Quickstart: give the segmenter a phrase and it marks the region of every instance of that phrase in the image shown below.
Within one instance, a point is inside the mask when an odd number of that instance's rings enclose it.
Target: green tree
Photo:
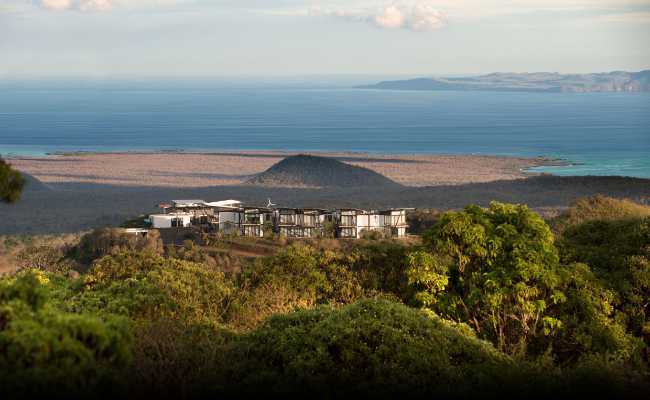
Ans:
[[[0,200],[9,203],[14,203],[19,200],[24,188],[26,181],[24,177],[9,164],[0,157]]]
[[[565,301],[565,295],[560,291],[559,258],[550,229],[540,216],[521,205],[511,205],[494,202],[486,209],[470,205],[463,212],[446,212],[434,227],[424,235],[424,243],[447,268],[448,282],[445,290],[438,295],[434,309],[445,317],[470,324],[480,336],[492,340],[499,349],[510,353],[525,351],[527,343],[535,336],[559,327],[562,323],[548,312],[548,306]],[[445,280],[431,273],[441,275],[442,269],[431,260],[425,260],[430,267],[416,269],[420,276],[410,275],[411,282],[428,286],[425,292],[438,292]]]
[[[615,318],[614,308],[616,296],[615,291],[608,289],[586,264],[570,264],[564,268],[561,274],[563,292],[566,296],[566,300],[549,309],[549,313],[562,323],[552,336],[537,336],[532,345],[531,353],[541,354],[550,349],[556,361],[561,365],[577,365],[595,357],[604,360],[629,362],[640,362],[640,351],[643,346],[643,342],[626,331],[625,324]]]
[[[68,301],[72,310],[88,310],[126,315],[139,319],[176,318],[184,320],[220,324],[227,313],[233,289],[231,282],[226,279],[223,272],[200,264],[182,260],[165,258],[150,252],[122,252],[117,254],[106,256],[96,261],[83,280],[83,286],[77,294]]]
[[[416,304],[428,308],[433,307],[436,303],[439,294],[445,290],[449,282],[448,267],[439,261],[439,259],[431,254],[424,251],[417,251],[407,255],[407,265],[406,274],[408,279],[409,291],[408,297],[412,297]]]
[[[293,244],[273,256],[259,259],[252,265],[246,267],[238,280],[240,308],[233,316],[235,325],[239,328],[249,329],[255,327],[272,314],[288,312],[302,308],[311,308],[318,304],[347,304],[363,296],[364,291],[359,280],[349,267],[350,260],[344,255],[326,250],[318,250],[311,246],[303,244]]]
[[[53,395],[66,395],[95,387],[103,383],[114,382],[120,370],[131,364],[131,333],[128,321],[120,317],[106,315],[101,318],[87,313],[70,313],[62,311],[53,300],[53,288],[48,275],[40,271],[24,271],[14,277],[0,278],[0,394],[7,390],[7,394],[46,393]],[[63,392],[55,393],[56,388]]]
[[[476,339],[469,330],[459,328],[429,313],[384,300],[364,300],[338,309],[329,306],[272,317],[261,327],[237,340],[226,354],[227,383],[235,389],[255,392],[262,388],[270,394],[307,392],[316,393],[323,398],[337,398],[347,394],[375,395],[386,396],[394,392],[447,395],[478,392],[482,386],[496,389],[512,364],[509,358],[495,350],[492,344]]]
[[[650,270],[650,217],[615,220],[592,220],[567,228],[558,242],[562,259],[566,263],[576,262],[585,263],[591,266],[595,274],[603,283],[606,288],[613,291],[616,295],[612,302],[617,312],[616,319],[623,322],[633,334],[645,338],[646,344],[650,345]]]

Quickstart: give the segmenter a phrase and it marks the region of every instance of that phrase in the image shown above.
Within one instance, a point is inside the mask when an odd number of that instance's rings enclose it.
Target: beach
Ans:
[[[200,187],[241,185],[249,178],[264,171],[284,158],[297,153],[264,151],[248,152],[237,153],[173,153],[151,152],[97,153],[77,153],[61,154],[42,157],[17,157],[9,160],[17,169],[34,177],[45,184],[78,183],[146,187]],[[371,169],[404,186],[420,187],[444,185],[457,185],[505,180],[522,179],[534,174],[524,172],[527,168],[553,164],[551,160],[540,158],[508,157],[473,155],[385,155],[361,153],[309,153],[321,156],[332,157],[347,163]]]

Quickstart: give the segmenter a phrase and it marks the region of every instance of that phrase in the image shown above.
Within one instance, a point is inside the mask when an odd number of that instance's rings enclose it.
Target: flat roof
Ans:
[[[274,210],[266,207],[255,207],[249,206],[251,207],[241,207],[242,210],[244,210],[244,212],[251,211],[255,211],[257,210],[261,212],[271,212]]]
[[[200,206],[205,206],[206,204],[204,200],[196,199],[193,200],[172,200],[173,205],[177,207]]]
[[[175,213],[159,214],[151,214],[150,213],[149,218],[156,217],[166,217],[170,218],[184,216],[194,216],[194,214],[185,212],[173,212]]]
[[[295,208],[289,207],[281,207],[275,209],[280,211],[285,210],[297,211],[310,212],[317,211],[322,212],[331,212],[331,210],[321,208],[307,207],[299,207]]]
[[[233,208],[237,208],[242,204],[244,204],[240,201],[236,200],[224,200],[220,201],[208,202],[204,204],[211,207]]]

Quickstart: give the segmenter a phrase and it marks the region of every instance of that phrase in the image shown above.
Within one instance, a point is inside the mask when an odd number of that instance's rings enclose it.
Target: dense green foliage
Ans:
[[[559,363],[575,363],[594,355],[610,359],[636,363],[642,355],[643,347],[638,341],[639,331],[628,331],[614,311],[615,293],[585,264],[576,264],[589,260],[566,256],[561,260],[549,227],[539,216],[524,206],[494,203],[487,209],[471,206],[461,212],[446,213],[437,225],[424,236],[424,245],[430,252],[415,252],[409,257],[407,270],[413,302],[438,312],[442,317],[469,324],[479,336],[489,340],[505,353],[532,356],[550,353]],[[638,241],[630,246],[639,249],[643,244]],[[647,292],[636,299],[648,299]],[[599,247],[602,243],[587,241]],[[624,282],[634,282],[625,277]],[[613,252],[621,255],[620,249]]]
[[[454,320],[470,324],[478,334],[495,342],[500,349],[506,352],[524,351],[528,342],[539,333],[552,331],[561,323],[548,312],[549,306],[564,301],[565,297],[559,287],[558,254],[553,242],[553,236],[549,228],[541,218],[524,206],[507,205],[494,203],[486,210],[472,205],[462,212],[451,212],[444,215],[436,226],[424,236],[425,246],[437,254],[437,260],[430,260],[429,264],[443,263],[446,268],[438,268],[448,283],[443,286],[439,278],[431,281],[437,292],[434,309]]]
[[[108,384],[115,379],[120,368],[128,366],[131,360],[130,343],[131,335],[127,319],[113,316],[100,318],[86,312],[80,313],[63,312],[52,304],[50,297],[51,285],[47,276],[38,272],[24,272],[13,278],[0,280],[0,372],[0,387],[9,394],[13,391],[30,392],[38,382],[41,390],[48,385],[55,385],[64,390],[76,390]]]
[[[27,180],[18,172],[14,169],[4,160],[0,157],[0,201],[11,203],[13,203],[19,200]]]
[[[566,229],[559,243],[563,259],[567,262],[581,262],[590,265],[598,279],[612,294],[611,304],[616,309],[616,319],[626,325],[633,334],[645,337],[646,344],[650,344],[650,252],[650,218],[630,219],[609,221],[605,220],[594,220]]]
[[[257,388],[264,387],[275,393],[302,391],[332,396],[353,392],[384,395],[394,392],[435,393],[439,395],[474,393],[487,386],[496,387],[512,364],[509,358],[495,350],[491,344],[479,340],[433,315],[429,315],[411,308],[384,300],[364,300],[339,309],[328,306],[270,318],[263,326],[239,340],[230,348],[228,357],[234,361],[227,369],[229,382],[256,393]]]
[[[82,290],[68,301],[70,306],[77,310],[89,310],[127,315],[136,318],[156,319],[161,318],[177,318],[195,321],[207,321],[220,322],[227,309],[228,298],[232,290],[232,283],[226,280],[224,274],[218,270],[207,268],[200,264],[174,259],[165,258],[149,252],[127,252],[103,258],[97,261],[84,277]]]
[[[12,393],[49,392],[55,386],[65,393],[99,391],[108,386],[126,393],[185,397],[190,395],[315,394],[328,398],[350,394],[380,396],[418,393],[441,396],[509,395],[548,397],[592,391],[605,396],[619,396],[648,390],[648,319],[650,255],[650,222],[638,217],[581,220],[563,225],[562,233],[554,236],[548,224],[525,206],[494,203],[488,208],[472,207],[443,214],[419,244],[370,238],[353,242],[327,239],[289,244],[274,254],[250,260],[238,270],[191,241],[163,250],[155,234],[147,240],[111,230],[99,230],[82,237],[76,245],[31,259],[25,255],[23,269],[15,275],[0,277],[0,379]],[[581,214],[598,215],[583,208]]]

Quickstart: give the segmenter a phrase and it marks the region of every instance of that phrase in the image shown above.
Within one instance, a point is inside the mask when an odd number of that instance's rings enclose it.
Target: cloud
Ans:
[[[444,27],[447,22],[446,16],[430,4],[420,2],[413,7],[410,19],[410,29],[417,31],[429,31],[438,29]]]
[[[615,13],[602,15],[592,18],[592,22],[602,23],[600,22],[609,23],[642,24],[646,24],[650,23],[650,11],[641,11],[637,12]]]
[[[64,10],[76,10],[85,12],[94,11],[107,11],[113,8],[113,0],[37,0],[36,4],[42,8],[49,10],[59,11]]]
[[[326,16],[338,18],[343,18],[348,20],[369,23],[379,28],[388,29],[405,29],[418,32],[432,31],[442,28],[447,25],[447,18],[444,13],[438,10],[430,0],[421,0],[416,2],[401,1],[390,3],[378,8],[371,8],[349,9],[342,8],[334,9],[325,9],[318,7],[312,8],[308,14],[319,16]]]
[[[73,4],[72,0],[40,0],[36,3],[43,8],[51,10],[62,10],[72,8]]]
[[[404,26],[406,19],[403,11],[395,5],[390,5],[385,7],[378,13],[374,16],[373,20],[376,25],[383,28],[392,29],[400,28]]]
[[[190,0],[28,0],[40,8],[53,11],[59,11],[68,10],[85,12],[102,11],[109,11],[115,9],[161,8],[172,6],[185,3],[194,3]]]

